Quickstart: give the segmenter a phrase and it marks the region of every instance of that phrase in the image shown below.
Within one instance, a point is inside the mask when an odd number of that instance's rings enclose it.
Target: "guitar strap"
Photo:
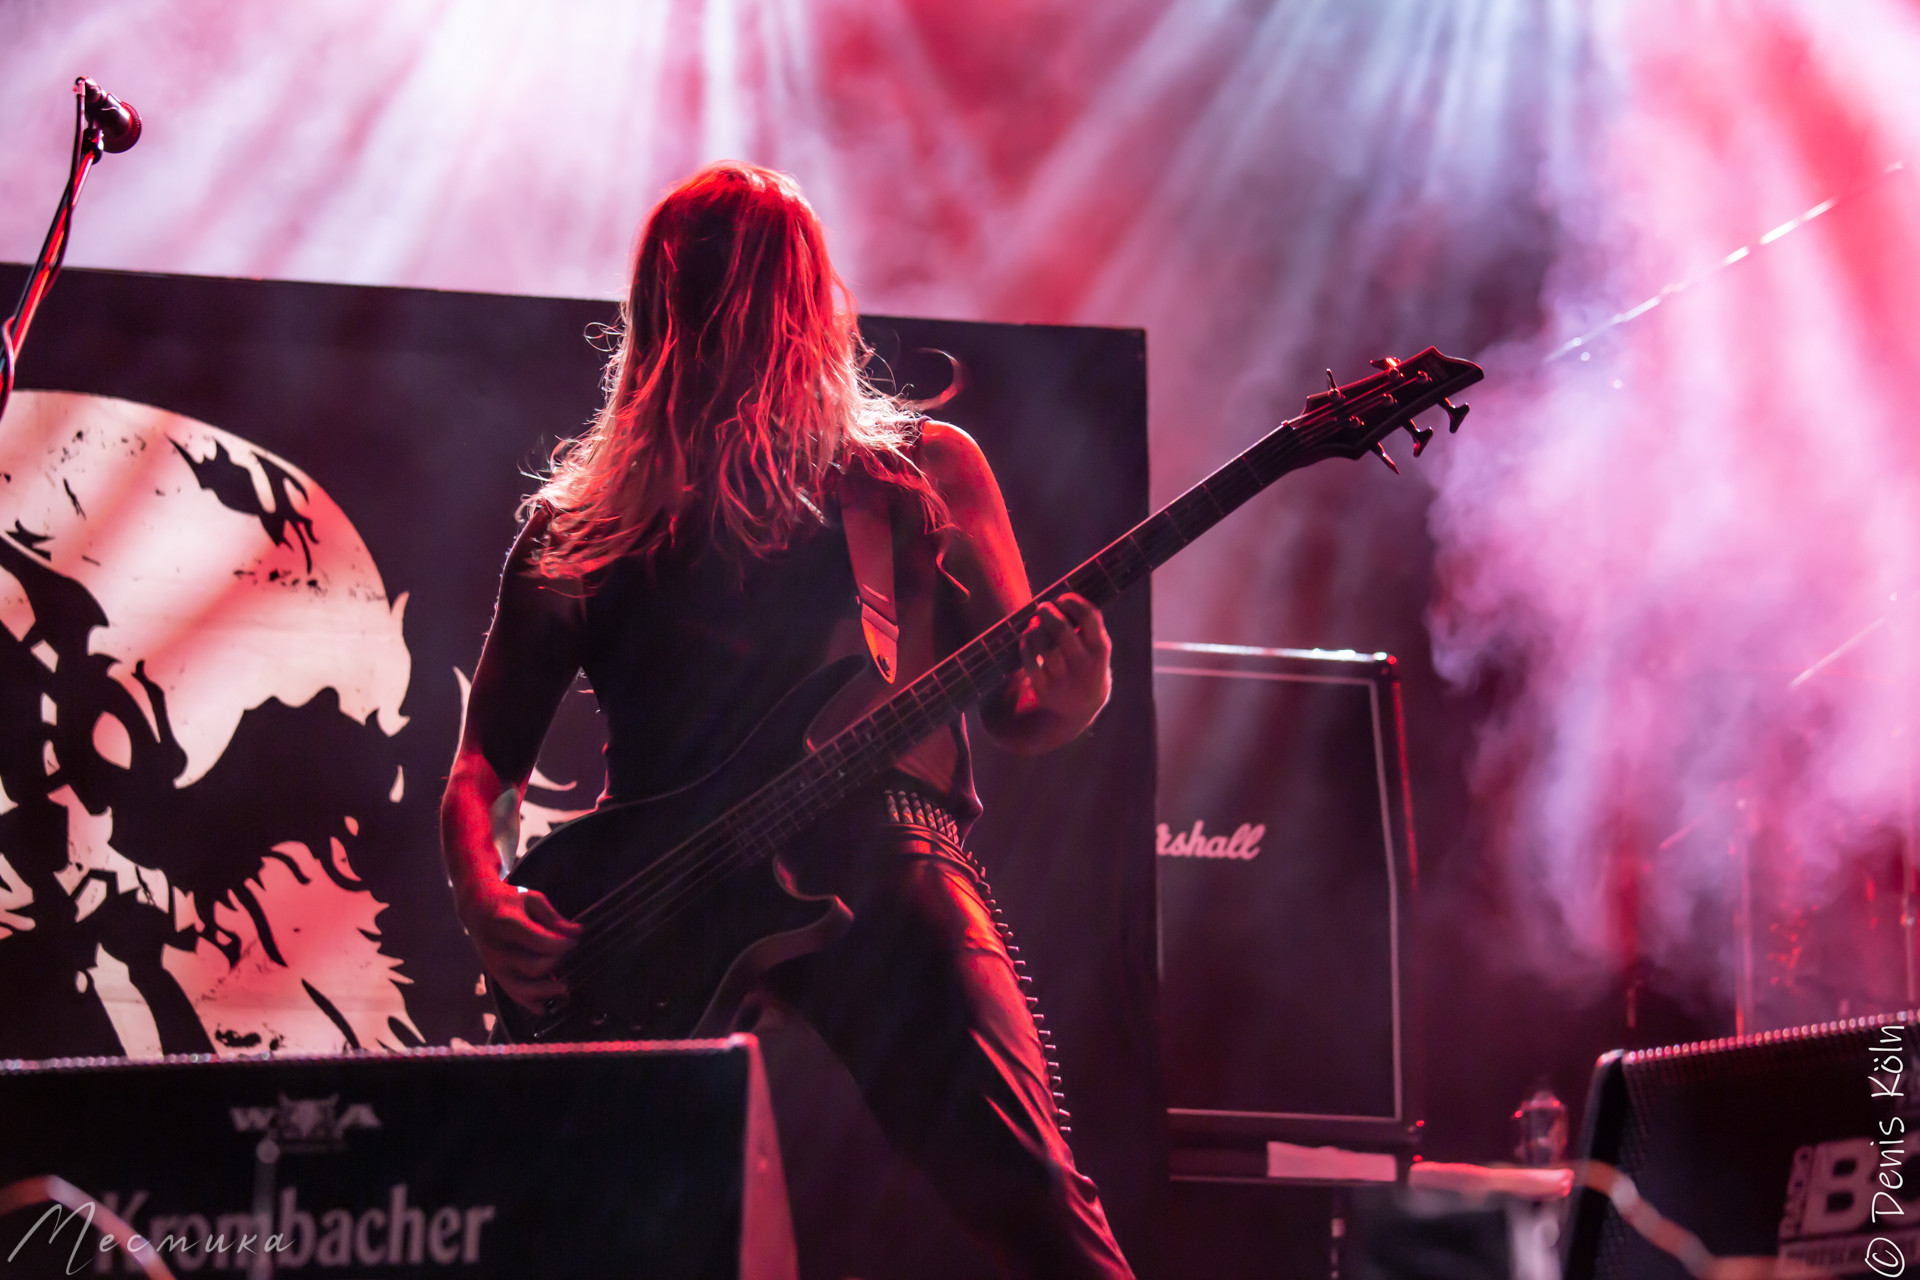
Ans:
[[[887,487],[869,480],[841,486],[839,506],[860,608],[862,632],[879,675],[891,685],[898,674],[898,613],[895,592],[892,521]]]

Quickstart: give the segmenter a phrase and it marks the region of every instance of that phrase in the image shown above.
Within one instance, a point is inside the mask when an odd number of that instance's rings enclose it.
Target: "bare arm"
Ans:
[[[503,880],[503,869],[517,842],[519,803],[550,720],[578,668],[574,622],[576,604],[527,574],[524,567],[538,530],[530,524],[510,555],[496,612],[471,688],[461,739],[440,809],[442,851],[460,920],[474,942],[484,969],[516,1001],[530,1008],[565,991],[552,970],[578,937],[579,927],[565,920],[541,893],[517,889]]]
[[[1059,747],[1080,735],[1100,712],[1111,692],[1110,643],[1100,611],[1080,596],[1070,594],[1042,607],[1022,639],[1022,668],[981,704],[982,722],[991,737],[1013,751],[1032,754]],[[963,430],[946,424],[928,423],[923,440],[922,463],[948,503],[954,528],[948,531],[941,564],[966,590],[961,619],[969,635],[980,633],[1031,599],[1032,593],[997,481],[977,444]]]

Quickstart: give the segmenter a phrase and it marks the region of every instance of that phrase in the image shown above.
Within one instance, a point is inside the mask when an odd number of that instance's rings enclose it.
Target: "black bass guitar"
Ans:
[[[1454,431],[1467,410],[1448,398],[1481,379],[1482,369],[1429,348],[1406,361],[1378,360],[1371,376],[1312,395],[1301,413],[828,740],[810,748],[808,726],[868,661],[863,654],[825,666],[794,688],[714,773],[673,793],[602,809],[556,829],[530,849],[508,881],[544,893],[585,931],[557,969],[569,993],[532,1012],[492,988],[501,1029],[513,1042],[682,1038],[723,1033],[758,976],[772,965],[825,945],[851,918],[839,899],[798,895],[780,878],[774,856],[790,841],[876,779],[911,747],[946,725],[1019,666],[1020,639],[1039,603],[1073,591],[1103,606],[1282,475],[1323,459],[1384,453],[1384,437],[1405,427],[1419,455],[1435,432],[1412,421],[1429,407],[1442,406]]]

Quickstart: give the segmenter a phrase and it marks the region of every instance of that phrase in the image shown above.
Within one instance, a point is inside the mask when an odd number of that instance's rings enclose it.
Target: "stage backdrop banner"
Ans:
[[[64,274],[35,324],[0,440],[0,1058],[368,1049],[483,1040],[488,1014],[437,856],[436,808],[527,472],[597,407],[601,356],[588,331],[614,319],[611,303],[72,270]],[[986,814],[973,839],[1032,966],[1058,1042],[1081,1162],[1101,1182],[1121,1237],[1138,1248],[1162,1160],[1154,1025],[1153,752],[1148,599],[1144,588],[1111,609],[1117,692],[1088,738],[1051,756],[1015,762],[974,734]],[[867,318],[878,374],[923,397],[946,386],[955,356],[965,387],[940,413],[977,436],[998,471],[1036,585],[1049,581],[1146,514],[1145,338],[1141,332]],[[832,1211],[854,1177],[906,1220],[925,1209],[926,1191],[912,1176],[831,1173],[810,1193],[806,1157],[790,1161],[803,1256],[890,1272],[911,1252],[923,1275],[957,1274],[970,1260],[948,1231],[887,1232],[895,1257],[864,1257],[876,1232]],[[805,1044],[768,1047],[785,1141],[870,1170],[888,1168],[844,1078]],[[591,807],[602,783],[597,716],[584,689],[565,703],[527,798],[526,838]],[[24,270],[0,269],[0,290],[17,290]]]

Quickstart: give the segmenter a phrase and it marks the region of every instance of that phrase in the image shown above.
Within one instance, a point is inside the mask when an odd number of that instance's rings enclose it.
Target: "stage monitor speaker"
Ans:
[[[1346,1181],[1393,1180],[1393,1164],[1362,1160],[1331,1163],[1310,1153],[1322,1145],[1405,1153],[1419,1117],[1406,1028],[1409,999],[1404,967],[1413,861],[1397,678],[1389,655],[1162,642],[1155,645],[1155,689],[1159,718],[1158,848],[1163,1056],[1175,1176]]]
[[[8,1064],[1,1070],[0,1251],[6,1277],[135,1273],[157,1261],[176,1275],[202,1272],[376,1276],[606,1276],[790,1280],[796,1269],[784,1182],[758,1046],[750,1036],[722,1041],[459,1050],[239,1059],[79,1060]]]
[[[1604,1055],[1596,1066],[1586,1105],[1579,1156],[1589,1164],[1571,1203],[1564,1272],[1568,1280],[1677,1280],[1711,1273],[1786,1277],[1903,1275],[1920,1265],[1920,1108],[1914,1101],[1916,1011],[1695,1044]]]

